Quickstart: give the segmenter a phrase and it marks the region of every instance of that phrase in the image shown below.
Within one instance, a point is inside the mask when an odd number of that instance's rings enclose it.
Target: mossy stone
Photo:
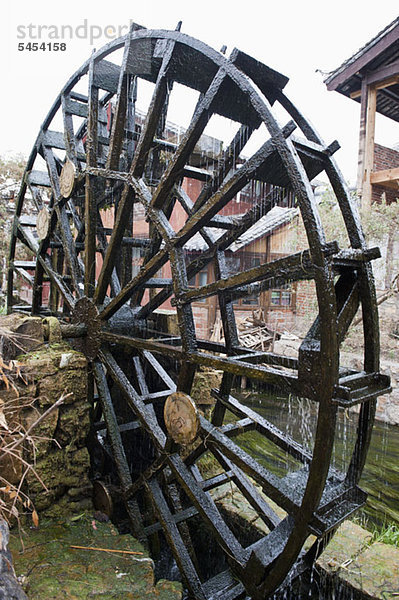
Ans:
[[[116,599],[181,600],[182,594],[181,583],[175,582],[159,581],[155,586],[153,564],[144,547],[130,535],[119,535],[115,527],[110,523],[99,523],[86,512],[77,518],[55,521],[45,520],[40,523],[40,529],[30,531],[29,536],[25,541],[25,550],[21,553],[21,543],[16,533],[12,536],[10,545],[13,555],[17,575],[26,577],[25,588],[30,600],[85,600],[89,598]],[[137,555],[133,555],[95,550],[75,549],[70,546],[82,546],[115,550],[126,550],[142,553]]]

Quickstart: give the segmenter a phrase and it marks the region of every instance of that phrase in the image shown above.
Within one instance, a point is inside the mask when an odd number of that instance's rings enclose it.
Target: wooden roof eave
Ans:
[[[325,79],[325,83],[329,91],[339,91],[338,88],[352,77],[355,76],[377,57],[383,53],[399,39],[399,18],[391,24],[392,28],[377,41],[373,43],[376,38],[367,44],[363,49],[358,51],[352,58],[342,64],[339,68],[334,71]]]

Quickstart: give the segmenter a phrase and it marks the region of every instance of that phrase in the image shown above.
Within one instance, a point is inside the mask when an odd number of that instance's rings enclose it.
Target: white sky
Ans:
[[[182,31],[205,42],[219,50],[223,44],[227,45],[227,56],[235,46],[291,78],[285,90],[293,102],[312,122],[327,143],[337,138],[342,147],[335,156],[349,183],[354,183],[356,176],[359,105],[335,92],[327,92],[322,75],[315,70],[332,71],[398,16],[398,0],[389,0],[369,6],[365,0],[305,0],[299,1],[277,0],[273,2],[254,0],[222,2],[218,0],[169,0],[147,0],[132,2],[117,0],[86,2],[75,0],[61,2],[49,1],[8,0],[2,4],[2,12],[6,11],[6,18],[1,19],[1,56],[3,61],[2,76],[0,154],[21,152],[27,155],[30,151],[41,124],[55,98],[67,80],[90,55],[94,47],[99,48],[109,40],[104,37],[91,45],[88,39],[66,39],[66,52],[18,52],[18,42],[36,41],[17,39],[17,26],[40,25],[70,25],[75,28],[87,19],[88,25],[115,26],[126,25],[132,20],[150,28],[174,29],[179,20],[183,21]],[[389,146],[399,142],[399,125],[381,116],[377,122],[376,141]]]

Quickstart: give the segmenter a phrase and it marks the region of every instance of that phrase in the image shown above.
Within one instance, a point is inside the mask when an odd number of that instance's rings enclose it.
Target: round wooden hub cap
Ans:
[[[42,240],[46,238],[48,233],[50,220],[50,215],[47,208],[43,207],[39,212],[37,216],[36,223],[36,228],[39,239]]]
[[[60,176],[60,189],[61,195],[65,198],[69,198],[71,195],[74,187],[75,181],[76,169],[74,165],[71,161],[67,160],[65,164],[63,165]]]
[[[182,392],[173,392],[166,400],[164,408],[164,418],[167,430],[170,435],[175,442],[181,445],[187,445],[193,442],[198,435],[199,421],[197,409],[192,399],[186,394]]]

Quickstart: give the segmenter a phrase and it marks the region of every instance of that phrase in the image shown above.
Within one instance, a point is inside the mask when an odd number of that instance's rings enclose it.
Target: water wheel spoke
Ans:
[[[93,188],[94,184],[93,176],[86,174],[85,197],[85,229],[84,233],[85,261],[85,295],[89,297],[93,297],[95,285],[96,245],[97,211],[95,193]],[[89,167],[96,167],[98,159],[99,97],[99,92],[98,88],[94,83],[96,64],[92,58],[90,63],[89,72],[88,95],[88,110],[87,127],[86,150],[86,165]]]
[[[27,184],[32,196],[33,201],[35,205],[37,212],[40,212],[44,205],[43,204],[42,193],[40,189],[41,188],[36,185],[32,184],[28,176],[27,180]]]
[[[170,193],[175,183],[186,163],[198,140],[206,126],[210,117],[213,105],[220,92],[221,87],[226,77],[225,71],[222,67],[216,74],[207,91],[200,100],[192,118],[191,122],[181,142],[163,176],[152,198],[152,206],[155,208],[161,208],[167,200]]]
[[[34,255],[39,251],[39,245],[38,241],[34,236],[30,229],[23,226],[18,218],[17,223],[18,228],[17,235],[18,237]]]
[[[260,485],[261,485],[267,496],[288,512],[292,513],[296,511],[300,505],[301,499],[295,490],[290,489],[282,480],[267,470],[229,438],[216,428],[211,425],[205,419],[201,418],[201,428],[203,437],[206,438],[206,445],[211,449],[214,447],[230,460]]]
[[[149,151],[153,142],[155,131],[159,117],[159,112],[165,101],[167,90],[167,74],[169,65],[173,52],[174,43],[170,43],[164,57],[144,126],[141,133],[130,169],[130,174],[135,178],[140,177],[143,171],[147,157]],[[135,194],[130,186],[125,185],[123,189],[122,196],[120,201],[112,234],[99,277],[97,287],[95,293],[95,301],[101,304],[104,298],[108,281],[113,268],[120,243],[123,236],[124,230],[128,217],[132,210]]]
[[[244,497],[265,523],[267,527],[271,530],[277,526],[281,520],[255,487],[239,468],[230,460],[223,456],[223,454],[215,449],[212,450],[217,459],[230,475],[231,478]]]
[[[68,217],[66,211],[65,205],[61,196],[59,178],[54,154],[51,148],[43,144],[43,154],[47,164],[54,197],[54,209],[57,216],[60,234],[62,239],[65,255],[72,280],[72,284],[74,291],[78,297],[82,295],[82,289],[83,281],[81,265],[79,262],[74,240],[72,235]]]
[[[66,150],[66,154],[69,160],[75,165],[76,169],[78,169],[78,161],[76,143],[72,115],[68,108],[68,102],[70,99],[68,95],[62,94],[61,98],[62,108],[64,127],[64,135]]]
[[[170,391],[175,391],[176,386],[174,381],[163,367],[162,365],[151,352],[145,350],[141,351],[143,356],[148,362],[154,370],[161,378]]]
[[[103,224],[100,212],[97,208],[97,237],[100,250],[102,257],[104,258],[108,244],[106,233]],[[121,290],[121,285],[115,268],[114,268],[111,275],[111,279],[110,283],[111,289],[111,296],[116,296]]]
[[[106,366],[109,374],[117,385],[126,399],[129,406],[140,421],[143,427],[150,435],[155,445],[161,452],[165,445],[166,437],[159,425],[158,421],[155,415],[145,404],[135,390],[123,371],[119,366],[110,352],[103,348],[100,352],[100,356],[103,362]]]
[[[153,215],[153,222],[149,230],[150,243],[146,250],[144,257],[142,266],[145,267],[160,250],[163,243],[168,243],[170,238],[174,237],[174,232],[169,222],[176,202],[174,195],[170,196],[162,211],[151,208],[151,197],[146,188],[144,195],[142,191],[143,186],[141,181],[139,186],[137,186],[137,194],[142,200],[148,212]],[[136,305],[140,305],[144,294],[144,290],[135,293],[132,299],[132,303]]]
[[[190,290],[181,295],[178,299],[182,303],[195,301],[201,298],[205,298],[211,295],[225,291],[233,291],[240,287],[247,286],[254,283],[262,282],[271,287],[277,287],[276,280],[289,282],[301,279],[310,279],[314,278],[314,266],[311,260],[311,256],[309,251],[304,251],[246,270],[231,276],[227,279],[223,279],[194,290]],[[336,251],[336,246],[326,248],[326,252]]]
[[[154,478],[146,484],[157,515],[162,525],[164,532],[169,544],[172,549],[180,570],[185,581],[189,588],[195,595],[198,600],[208,600],[202,588],[201,582],[176,524],[158,482]]]
[[[209,182],[205,184],[193,206],[193,212],[195,212],[216,192],[231,169],[235,167],[235,162],[249,139],[253,130],[247,125],[241,125],[230,144],[224,152],[218,169]]]
[[[120,248],[121,243],[125,230],[125,226],[132,209],[134,198],[134,194],[130,186],[125,185],[123,189],[111,237],[103,260],[103,264],[98,279],[97,286],[94,293],[94,300],[99,304],[103,303],[106,292],[115,264],[116,258]]]
[[[44,277],[44,269],[42,263],[38,262],[35,269],[35,273],[33,281],[32,280],[30,284],[33,290],[32,295],[32,314],[40,313],[42,309],[42,289]]]
[[[220,370],[233,374],[239,373],[250,378],[276,384],[280,386],[288,392],[300,394],[300,387],[296,375],[286,372],[282,372],[269,366],[257,365],[250,365],[243,361],[234,360],[234,357],[226,358],[202,352],[194,351],[185,352],[181,347],[175,346],[162,342],[147,340],[138,337],[123,335],[118,335],[107,331],[103,331],[101,336],[104,341],[136,349],[144,349],[157,354],[171,357],[178,360],[185,360],[194,365],[201,365],[214,368]]]
[[[148,262],[146,266],[142,268],[138,274],[127,284],[121,290],[101,311],[101,318],[104,320],[108,319],[124,304],[129,300],[136,290],[138,290],[150,277],[154,276],[157,272],[168,260],[168,253],[166,250],[162,250]]]
[[[232,561],[242,566],[247,558],[247,553],[227,526],[210,495],[202,490],[201,486],[198,484],[180,457],[176,454],[169,457],[168,462],[175,477],[202,517],[204,521],[213,534],[217,539],[220,546],[228,555]]]
[[[111,170],[118,171],[119,167],[119,161],[122,150],[124,139],[124,134],[125,122],[127,114],[129,93],[130,91],[131,77],[127,71],[127,63],[130,51],[131,41],[131,37],[128,36],[125,43],[124,52],[120,73],[117,93],[116,98],[116,103],[111,132],[108,152],[106,164],[106,169]]]
[[[50,279],[59,290],[63,298],[69,307],[73,308],[75,304],[75,299],[69,288],[65,284],[62,279],[59,275],[52,267],[49,259],[45,256],[38,256],[38,260],[49,277]]]
[[[189,218],[185,224],[180,230],[176,236],[174,243],[183,246],[196,233],[204,226],[206,226],[210,219],[216,215],[224,206],[236,196],[242,189],[250,179],[255,177],[256,172],[267,160],[275,151],[274,143],[268,139],[259,150],[249,159],[244,164],[240,169],[233,173],[211,197],[201,206],[193,217]],[[292,131],[288,126],[286,129],[287,136]]]
[[[131,524],[133,530],[140,539],[143,539],[143,526],[141,517],[137,502],[131,498],[132,490],[132,480],[115,411],[103,368],[99,362],[92,363],[92,372],[96,383],[103,416],[107,429],[107,434],[111,443],[113,459],[114,459],[127,510]]]
[[[119,427],[103,367],[99,362],[93,362],[93,372],[97,387],[99,399],[101,404],[102,412],[107,428],[107,432],[109,436],[118,472],[119,479],[121,483],[124,494],[128,493],[132,483],[129,467],[127,461],[125,452],[119,430]]]
[[[154,137],[161,113],[168,94],[168,83],[169,71],[175,46],[175,42],[170,40],[166,45],[164,54],[155,87],[145,121],[137,146],[130,171],[133,176],[137,178],[141,177],[144,169],[148,153],[153,143]]]

